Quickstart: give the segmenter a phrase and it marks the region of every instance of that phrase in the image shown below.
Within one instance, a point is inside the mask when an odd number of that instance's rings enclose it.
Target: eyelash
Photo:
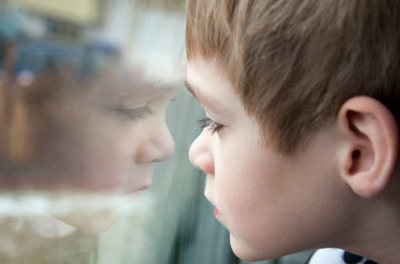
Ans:
[[[211,131],[212,134],[215,133],[219,131],[223,128],[223,125],[215,121],[208,117],[205,117],[205,118],[198,120],[197,123],[201,129],[205,129],[206,128]]]
[[[144,120],[148,118],[153,116],[154,114],[153,110],[152,110],[147,106],[139,108],[129,108],[131,109],[125,108],[117,109],[118,112],[125,117],[131,121]]]

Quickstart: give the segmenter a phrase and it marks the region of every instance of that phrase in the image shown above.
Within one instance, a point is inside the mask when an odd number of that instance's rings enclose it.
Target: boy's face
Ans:
[[[106,93],[99,92],[87,100],[92,103],[82,103],[83,111],[79,114],[87,113],[86,118],[76,117],[69,126],[77,136],[79,140],[74,153],[79,156],[79,161],[75,164],[79,171],[72,173],[70,187],[80,189],[89,192],[104,194],[104,202],[116,201],[116,206],[132,202],[136,199],[140,191],[150,187],[152,180],[152,163],[163,161],[171,157],[174,151],[174,143],[165,121],[165,112],[168,104],[177,91],[161,89],[155,91],[150,88],[137,89],[133,86],[126,91],[122,91],[118,88],[107,87],[110,91]],[[109,225],[114,221],[113,204],[109,212],[100,210],[100,214],[93,214],[91,226],[93,230],[93,223],[105,223],[109,218]]]
[[[106,91],[98,90],[82,100],[75,98],[72,104],[76,104],[75,108],[80,110],[69,111],[68,121],[65,125],[65,129],[70,129],[65,135],[64,141],[74,141],[74,148],[71,148],[68,158],[75,156],[79,159],[70,161],[75,169],[65,180],[69,181],[66,185],[72,188],[90,191],[106,191],[130,192],[149,187],[151,183],[152,169],[152,164],[170,158],[174,151],[174,142],[165,121],[165,113],[168,104],[177,91],[161,88],[153,90],[150,86],[138,88],[133,85],[123,89],[119,87],[107,87]],[[64,143],[61,148],[68,147]]]
[[[312,136],[309,142],[290,155],[284,156],[263,144],[261,130],[256,120],[247,114],[240,99],[235,93],[230,83],[217,63],[197,57],[188,62],[187,85],[203,107],[211,120],[206,121],[207,127],[191,146],[189,156],[194,165],[207,173],[205,196],[215,207],[215,216],[229,230],[231,246],[236,255],[247,261],[254,261],[273,258],[295,252],[320,246],[334,237],[339,237],[344,228],[341,218],[348,210],[343,204],[348,196],[343,191],[344,182],[336,180],[335,160],[332,156],[334,145],[335,130],[331,126],[327,126]]]
[[[123,87],[112,82],[107,85],[100,85],[89,89],[88,93],[68,95],[53,103],[49,101],[47,114],[51,116],[48,128],[57,128],[52,133],[41,136],[47,140],[45,155],[38,162],[38,173],[33,177],[21,176],[24,185],[47,190],[59,195],[60,199],[69,199],[71,209],[53,213],[51,208],[51,214],[76,227],[93,232],[101,231],[111,225],[115,219],[115,209],[122,205],[132,202],[137,199],[140,191],[150,187],[152,180],[152,164],[168,159],[174,153],[174,143],[165,121],[165,112],[168,104],[177,91],[164,88],[154,88],[150,85],[144,86],[127,85]]]

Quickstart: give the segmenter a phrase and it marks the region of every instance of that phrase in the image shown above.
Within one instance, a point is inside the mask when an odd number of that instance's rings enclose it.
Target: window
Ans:
[[[230,250],[227,231],[214,219],[210,205],[203,197],[204,177],[190,164],[187,155],[190,144],[200,131],[194,124],[203,114],[191,95],[181,88],[185,72],[184,55],[185,0],[104,0],[66,1],[0,0],[0,233],[0,263],[83,263],[88,264],[131,263],[152,264],[241,263]],[[171,152],[173,138],[175,142],[175,155]]]

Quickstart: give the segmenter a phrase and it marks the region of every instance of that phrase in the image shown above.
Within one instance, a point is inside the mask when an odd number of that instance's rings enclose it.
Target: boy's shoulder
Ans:
[[[378,264],[373,261],[368,259],[348,252],[341,249],[333,248],[323,248],[325,249],[320,249],[314,252],[305,264]]]

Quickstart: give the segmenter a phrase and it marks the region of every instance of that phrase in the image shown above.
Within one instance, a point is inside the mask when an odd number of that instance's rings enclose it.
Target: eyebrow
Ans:
[[[228,114],[230,111],[226,108],[223,105],[218,99],[207,94],[201,93],[197,87],[193,85],[187,80],[186,81],[185,79],[184,84],[186,88],[196,99],[204,108],[213,112],[224,114]]]

